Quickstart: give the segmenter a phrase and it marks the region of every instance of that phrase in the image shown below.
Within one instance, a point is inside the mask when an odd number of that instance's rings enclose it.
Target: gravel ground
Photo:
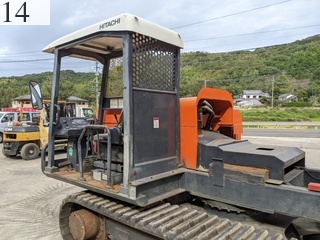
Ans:
[[[4,157],[0,152],[0,181],[1,185],[0,192],[0,239],[40,239],[57,240],[61,239],[58,220],[59,208],[62,200],[65,196],[82,189],[47,177],[40,171],[40,158],[34,160],[26,161],[18,157],[11,159]]]

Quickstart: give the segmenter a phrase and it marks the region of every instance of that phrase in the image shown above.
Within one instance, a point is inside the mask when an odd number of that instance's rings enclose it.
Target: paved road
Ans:
[[[52,240],[61,240],[59,229],[58,218],[59,207],[63,198],[68,195],[81,189],[77,187],[49,178],[42,174],[40,167],[40,159],[28,161],[22,160],[21,158],[9,159],[3,156],[0,151],[0,180],[1,185],[0,190],[0,240],[5,239]],[[319,148],[320,144],[320,138],[273,137],[249,136],[245,134],[244,139],[248,139],[253,143],[265,145],[281,145],[301,147],[307,154],[307,166],[320,167],[320,152]],[[2,144],[0,144],[0,150],[2,149]]]
[[[285,146],[296,147],[300,148],[305,151],[306,155],[306,165],[309,167],[315,167],[320,168],[320,130],[296,129],[244,129],[242,139],[247,140],[253,143],[258,144],[265,146],[266,145]]]
[[[244,136],[251,136],[272,137],[285,137],[306,138],[320,138],[320,129],[265,129],[259,128],[261,129],[255,128],[256,129],[250,128],[244,128],[243,135]]]

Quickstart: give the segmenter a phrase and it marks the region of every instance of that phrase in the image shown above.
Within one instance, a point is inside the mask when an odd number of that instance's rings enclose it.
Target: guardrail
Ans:
[[[320,129],[320,122],[243,122],[243,127],[246,128],[254,128],[252,127],[259,128],[297,128],[295,129],[304,128],[309,128]]]

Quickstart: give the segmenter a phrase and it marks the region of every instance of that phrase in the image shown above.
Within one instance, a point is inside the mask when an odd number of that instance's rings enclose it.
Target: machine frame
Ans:
[[[55,54],[54,72],[50,116],[57,116],[57,110],[55,106],[58,102],[61,60],[66,56],[98,61],[103,65],[102,81],[97,123],[91,126],[78,118],[50,118],[48,156],[46,160],[45,147],[42,153],[42,171],[48,176],[83,187],[97,193],[140,206],[147,206],[171,197],[178,197],[183,194],[267,213],[274,213],[320,221],[319,192],[308,189],[308,183],[320,183],[320,171],[316,169],[308,169],[305,165],[305,154],[301,149],[290,147],[273,147],[253,144],[239,139],[242,131],[240,114],[234,110],[231,95],[224,90],[201,89],[197,98],[179,99],[179,78],[180,50],[183,46],[181,37],[176,33],[130,14],[124,14],[91,26],[64,37],[48,45],[43,51]],[[107,99],[106,92],[110,60],[122,56],[123,66],[123,128],[103,125],[107,112],[113,111],[106,104]],[[100,140],[108,144],[106,158],[107,170],[105,176],[101,175],[97,178],[93,175],[101,173],[88,170],[83,163],[84,159],[97,159],[99,156],[91,152],[100,146]],[[123,172],[119,174],[112,171],[111,146],[123,144]],[[68,155],[66,159],[54,159],[54,140],[60,137],[68,139]],[[123,139],[123,143],[114,142],[114,134]],[[33,99],[37,99],[37,91],[33,91],[34,95]],[[91,138],[96,145],[89,143]],[[203,115],[212,112],[208,117]]]

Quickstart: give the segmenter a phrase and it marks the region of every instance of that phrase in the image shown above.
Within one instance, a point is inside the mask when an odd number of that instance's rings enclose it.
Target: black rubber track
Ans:
[[[225,218],[220,218],[215,215],[210,215],[204,211],[192,208],[182,205],[173,205],[169,203],[162,203],[153,207],[143,208],[110,199],[106,197],[99,196],[87,191],[71,194],[63,202],[60,214],[60,226],[62,235],[64,239],[70,239],[71,237],[68,225],[68,216],[76,204],[112,219],[139,230],[145,232],[158,238],[171,240],[188,239],[207,240],[205,239],[228,240],[234,239],[253,240],[283,240],[287,239],[283,235],[270,233],[266,230],[257,229],[252,226],[245,225],[239,222],[231,221]]]

